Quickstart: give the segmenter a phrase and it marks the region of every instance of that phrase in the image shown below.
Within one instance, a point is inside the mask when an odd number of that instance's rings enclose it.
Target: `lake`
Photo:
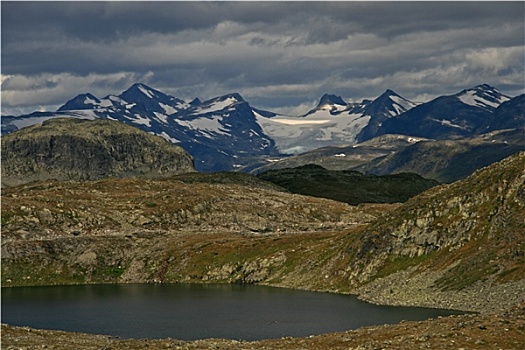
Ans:
[[[263,286],[230,284],[133,284],[129,285],[96,285],[2,288],[2,322],[12,325],[110,335],[125,338],[171,338],[183,340],[192,340],[208,338],[222,338],[242,340],[256,340],[289,336],[298,337],[354,329],[364,326],[397,323],[403,320],[422,320],[459,313],[453,311],[422,308],[379,306],[360,301],[355,296],[295,290]]]

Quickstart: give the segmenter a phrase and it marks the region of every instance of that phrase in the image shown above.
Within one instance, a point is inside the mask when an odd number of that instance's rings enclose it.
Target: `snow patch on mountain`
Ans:
[[[324,119],[315,120],[299,118],[295,119],[290,118],[290,117],[286,118],[282,118],[276,117],[271,120],[281,124],[290,125],[315,125],[324,124],[328,122],[330,122],[330,120]],[[259,117],[265,118],[263,117],[259,115]]]
[[[98,101],[96,101],[87,96],[86,97],[84,101],[84,104],[89,105],[98,105]]]
[[[141,84],[139,84],[138,87],[139,90],[145,95],[149,98],[151,98],[153,99],[154,97],[152,93]]]
[[[214,102],[208,105],[202,105],[198,107],[194,110],[194,113],[204,114],[216,112],[223,110],[228,107],[237,102],[239,102],[234,97],[230,97],[216,102]]]
[[[467,127],[459,125],[454,123],[449,120],[443,119],[440,120],[432,118],[429,118],[429,120],[431,120],[441,124],[441,125],[456,128],[465,130],[469,129]]]
[[[398,115],[418,105],[401,97],[397,95],[390,95],[389,98],[393,101],[393,105],[391,106],[396,110],[391,110],[390,113],[393,116]]]
[[[163,131],[159,134],[152,133],[165,139],[169,142],[173,143],[175,144],[181,142],[175,138],[174,138],[170,136],[164,131]]]
[[[500,104],[511,99],[506,96],[502,96],[496,100],[489,100],[478,95],[476,91],[470,90],[457,97],[464,103],[473,106],[484,108],[488,106],[493,108],[497,108]]]
[[[151,119],[144,117],[139,114],[134,114],[133,118],[130,119],[132,123],[144,125],[150,127],[151,127]]]
[[[167,115],[157,112],[153,112],[154,116],[155,114],[156,119],[163,123],[167,124],[168,123],[168,119]]]
[[[159,104],[164,110],[168,115],[171,114],[177,113],[178,111],[177,109],[169,105],[165,104],[161,102],[159,102]]]
[[[364,116],[358,113],[351,114],[343,113],[336,116],[331,115],[321,120],[320,114],[311,114],[306,117],[290,118],[292,117],[279,117],[267,118],[260,115],[261,114],[254,113],[265,134],[271,137],[275,142],[277,147],[281,152],[289,154],[296,154],[329,145],[353,143],[357,135],[367,124],[371,116]]]
[[[212,136],[212,134],[228,135],[228,130],[224,129],[224,127],[220,122],[223,121],[223,117],[219,115],[215,115],[208,117],[202,117],[191,120],[181,120],[175,119],[174,121],[178,124],[187,128],[205,133],[205,135]]]

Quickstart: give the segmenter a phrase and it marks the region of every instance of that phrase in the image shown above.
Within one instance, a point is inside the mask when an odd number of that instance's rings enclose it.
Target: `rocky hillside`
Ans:
[[[494,299],[503,298],[500,303],[505,305],[505,300],[520,300],[525,294],[525,186],[525,154],[523,152],[476,172],[465,180],[448,185],[436,187],[414,198],[370,225],[362,233],[357,248],[357,255],[362,269],[352,269],[351,275],[365,282],[360,290],[364,296],[380,302],[391,300],[402,303],[410,300],[421,305],[430,305],[438,301],[442,306],[461,307],[454,293],[460,291],[466,295],[469,291],[473,293],[470,301],[461,301],[478,307],[485,302],[487,295]]]
[[[179,230],[203,232],[212,231],[259,233],[271,233],[305,231],[316,231],[339,227],[346,228],[369,222],[375,217],[373,206],[370,210],[323,199],[290,194],[270,183],[264,182],[250,175],[237,173],[200,174],[194,173],[159,179],[109,179],[82,182],[74,181],[61,182],[55,181],[45,181],[4,189],[2,208],[2,235],[4,242],[13,238],[42,239],[64,236],[95,236],[111,234],[120,235],[138,231],[170,231]]]
[[[401,304],[483,311],[512,306],[525,295],[524,225],[525,209],[524,181],[525,152],[477,172],[464,181],[432,188],[402,205],[362,205],[355,207],[329,200],[285,193],[253,177],[236,179],[225,173],[218,180],[213,174],[200,175],[193,179],[188,175],[155,180],[117,179],[83,182],[44,182],[6,189],[2,196],[2,285],[120,282],[196,282],[257,283],[305,289],[357,293],[364,299],[386,304]]]
[[[190,155],[181,148],[169,143],[160,137],[152,135],[126,124],[109,120],[87,120],[69,118],[48,120],[41,125],[31,126],[2,137],[2,186],[8,186],[46,179],[71,180],[90,180],[108,177],[118,177],[133,176],[154,177],[165,176],[194,171],[193,161]]]
[[[370,205],[355,207],[339,202],[287,193],[273,185],[246,174],[195,174],[159,179],[110,179],[83,182],[71,181],[64,182],[48,181],[8,188],[3,191],[2,210],[2,286],[68,283],[175,281],[258,282],[266,280],[271,274],[269,267],[274,264],[293,269],[302,265],[303,261],[293,262],[294,258],[303,257],[302,246],[317,246],[315,254],[325,255],[324,249],[334,240],[334,233],[369,223],[389,205]],[[286,253],[291,254],[288,264]]]

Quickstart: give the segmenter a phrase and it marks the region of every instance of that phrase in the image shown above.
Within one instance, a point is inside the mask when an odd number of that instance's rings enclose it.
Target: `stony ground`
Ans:
[[[284,338],[250,342],[221,339],[208,339],[188,342],[171,339],[154,340],[150,339],[130,340],[115,339],[107,336],[40,330],[2,325],[2,349],[10,350],[35,349],[104,349],[108,350],[141,349],[240,349],[248,350],[263,349],[283,349],[290,350],[297,349],[320,350],[337,349],[354,350],[391,349],[403,350],[414,349],[477,349],[481,350],[486,349],[525,349],[525,302],[505,312],[492,314],[475,314],[450,316],[418,322],[403,322],[396,324],[361,328],[357,330],[299,338]]]

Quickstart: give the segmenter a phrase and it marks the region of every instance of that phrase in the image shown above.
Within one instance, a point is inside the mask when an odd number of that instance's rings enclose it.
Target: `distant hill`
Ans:
[[[35,125],[3,136],[1,141],[2,159],[2,186],[15,185],[37,180],[51,179],[66,180],[91,180],[109,177],[142,176],[147,177],[160,177],[194,171],[192,157],[183,149],[168,142],[160,137],[152,135],[131,126],[114,121],[101,119],[91,120],[65,118],[45,121],[42,125]]]
[[[476,170],[489,165],[521,151],[525,151],[525,128],[502,130],[460,140],[427,140],[416,143],[396,152],[375,159],[365,164],[353,168],[368,174],[382,175],[403,172],[411,172],[445,183],[450,183],[465,178]]]
[[[364,203],[393,203],[404,202],[409,198],[439,184],[437,181],[425,179],[418,175],[408,173],[382,176],[364,175],[356,171],[334,171],[328,170],[318,165],[306,165],[301,167],[267,171],[256,175],[261,179],[268,181],[285,188],[294,193],[336,200],[353,205]]]
[[[426,139],[422,138],[418,138],[402,135],[389,135],[382,135],[358,144],[354,144],[324,147],[293,156],[280,158],[253,169],[244,169],[256,174],[270,170],[289,168],[293,168],[310,164],[317,164],[329,170],[347,170],[352,169],[370,162],[376,159],[402,150],[406,147]]]

